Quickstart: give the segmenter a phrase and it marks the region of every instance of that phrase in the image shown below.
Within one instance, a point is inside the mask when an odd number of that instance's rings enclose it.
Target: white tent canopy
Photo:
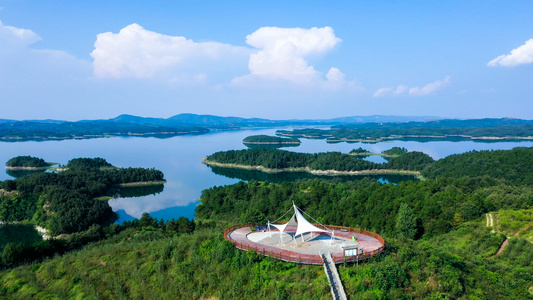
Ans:
[[[293,203],[294,212],[290,219],[287,223],[281,224],[273,224],[268,221],[269,229],[270,231],[270,225],[278,229],[280,233],[280,242],[281,240],[281,236],[285,230],[287,226],[292,225],[297,226],[296,232],[293,238],[294,240],[298,235],[302,236],[302,242],[304,233],[321,232],[332,234],[332,240],[335,232],[327,229],[322,229],[314,225],[305,218],[302,213],[300,209]]]
[[[307,220],[300,212],[298,208],[293,204],[295,211],[295,213],[298,224],[295,236],[302,235],[305,233],[314,232],[320,232],[331,233],[331,231],[318,228]]]
[[[270,224],[270,225],[275,227],[276,228],[281,232],[279,233],[283,233],[285,229],[288,225],[297,225],[295,218],[295,214],[294,213],[288,223],[282,224]]]

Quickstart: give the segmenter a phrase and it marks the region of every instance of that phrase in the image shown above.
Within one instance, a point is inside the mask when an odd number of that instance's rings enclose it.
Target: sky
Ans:
[[[85,119],[108,119],[122,114],[166,118],[182,113],[189,113],[276,119],[320,119],[360,115],[431,116],[449,118],[496,118],[507,117],[533,119],[533,1],[468,1],[372,1],[264,0],[244,1],[114,1],[0,0],[0,119],[56,119],[73,121]]]

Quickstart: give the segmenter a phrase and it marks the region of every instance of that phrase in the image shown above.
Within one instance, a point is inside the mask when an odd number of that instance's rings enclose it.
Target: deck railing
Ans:
[[[224,231],[224,238],[232,242],[237,248],[248,251],[252,249],[257,253],[265,256],[269,256],[275,258],[285,261],[294,262],[305,264],[313,264],[322,265],[324,260],[318,255],[287,253],[291,251],[275,251],[267,250],[256,243],[252,242],[239,242],[234,240],[229,237],[229,234],[238,228],[249,227],[254,225],[236,225],[229,228]],[[367,259],[384,251],[385,249],[385,240],[376,233],[356,228],[332,225],[326,225],[327,229],[363,234],[375,238],[382,243],[381,247],[375,250],[367,252],[354,256],[344,257],[334,256],[333,259],[335,263],[348,262]]]

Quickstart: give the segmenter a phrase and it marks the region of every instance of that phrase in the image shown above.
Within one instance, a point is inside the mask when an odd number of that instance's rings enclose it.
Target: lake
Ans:
[[[166,139],[131,137],[122,137],[78,140],[0,143],[0,162],[4,163],[11,158],[20,155],[29,155],[39,157],[49,162],[65,164],[71,159],[81,157],[101,157],[117,167],[135,167],[156,168],[163,172],[167,181],[162,191],[156,189],[153,195],[138,197],[126,197],[109,200],[110,205],[119,215],[119,222],[141,217],[143,211],[158,219],[162,218],[166,220],[182,216],[193,218],[195,208],[203,190],[211,187],[236,183],[240,178],[245,180],[254,179],[276,181],[289,180],[299,178],[305,174],[287,174],[270,177],[260,173],[239,173],[221,170],[214,170],[201,163],[203,157],[218,151],[247,148],[241,142],[247,136],[260,134],[273,135],[277,129],[258,129],[254,130],[221,131],[200,135],[191,135],[179,136]],[[302,143],[299,147],[290,147],[285,149],[292,151],[313,153],[317,152],[336,151],[346,153],[355,148],[361,147],[375,153],[395,147],[404,147],[411,151],[420,151],[428,154],[436,160],[452,154],[476,150],[511,149],[518,146],[533,147],[533,141],[517,142],[500,142],[486,143],[467,141],[454,142],[448,141],[419,142],[415,141],[397,141],[372,144],[358,143],[345,143],[329,144],[322,140],[301,139]],[[375,178],[391,182],[401,181],[406,178],[375,176]],[[13,179],[5,172],[0,172],[0,180]],[[384,159],[378,155],[367,159],[381,163]],[[346,180],[361,177],[351,177]]]

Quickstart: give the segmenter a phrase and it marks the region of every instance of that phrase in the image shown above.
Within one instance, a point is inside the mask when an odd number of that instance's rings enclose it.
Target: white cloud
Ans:
[[[23,29],[5,25],[0,21],[0,45],[1,43],[0,51],[16,47],[24,47],[32,44],[42,39],[36,34],[32,31],[27,29]]]
[[[515,49],[511,50],[511,53],[507,55],[502,55],[492,60],[488,64],[488,66],[501,66],[510,67],[519,65],[524,64],[528,64],[533,62],[533,39],[529,39],[525,44]]]
[[[262,27],[246,37],[247,44],[256,48],[261,49],[256,53],[251,54],[248,65],[251,74],[242,77],[236,78],[233,83],[248,83],[254,80],[277,80],[288,81],[300,84],[307,84],[319,80],[323,80],[320,72],[315,70],[313,66],[309,65],[306,59],[310,56],[323,54],[328,52],[341,42],[341,39],[336,37],[332,28],[328,27],[318,28],[314,27],[310,29],[296,28]],[[344,75],[338,68],[331,68],[326,77],[327,80],[332,80],[339,84],[340,80],[344,81]]]
[[[137,24],[131,24],[116,34],[110,32],[98,34],[94,51],[90,54],[93,58],[94,76],[101,78],[150,78],[162,75],[176,80],[178,78],[190,76],[191,80],[201,81],[205,80],[207,70],[214,68],[213,63],[226,64],[230,61],[241,58],[244,63],[250,52],[249,49],[216,42],[206,42],[198,43],[181,36],[169,36],[147,30]]]
[[[61,112],[70,107],[72,111],[79,110],[80,105],[76,100],[81,93],[79,83],[84,81],[91,75],[91,67],[89,62],[81,60],[63,51],[47,49],[34,49],[32,45],[42,39],[37,34],[30,30],[3,25],[0,21],[0,99],[6,99],[2,102],[2,111],[9,114],[8,118],[14,118],[18,112],[18,117],[31,118],[45,112]],[[71,92],[70,96],[62,96]]]
[[[409,89],[409,93],[410,95],[419,96],[423,96],[431,94],[441,89],[449,84],[450,80],[450,76],[446,76],[444,80],[438,80],[434,82],[428,84],[422,87],[413,87]]]
[[[422,87],[413,87],[409,88],[408,86],[402,85],[397,86],[396,88],[388,87],[378,89],[373,95],[374,98],[384,97],[391,96],[408,95],[417,96],[423,96],[431,94],[441,89],[450,83],[450,76],[446,76],[443,80],[439,80],[429,83]]]
[[[28,81],[29,79],[38,77],[47,79],[57,78],[63,76],[70,77],[82,69],[86,71],[86,61],[79,60],[73,56],[63,51],[47,49],[33,49],[31,46],[42,38],[30,29],[23,29],[5,25],[0,20],[0,62],[2,66],[0,69],[0,76],[7,75],[5,80],[22,81]]]
[[[376,91],[373,96],[374,98],[389,96],[395,96],[399,95],[404,94],[408,91],[408,87],[403,85],[400,85],[395,88],[389,87],[385,88],[381,88]]]

